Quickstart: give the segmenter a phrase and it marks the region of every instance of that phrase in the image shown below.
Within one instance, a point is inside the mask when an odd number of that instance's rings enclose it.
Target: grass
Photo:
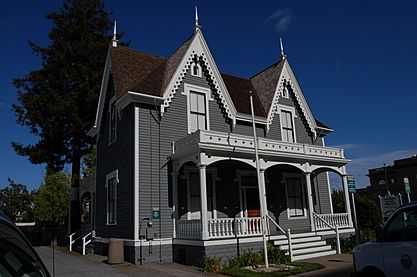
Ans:
[[[306,272],[318,270],[324,268],[324,266],[320,264],[314,263],[298,262],[300,263],[291,263],[289,264],[295,266],[294,268],[287,270],[283,271],[267,272],[254,272],[246,269],[234,268],[225,268],[220,271],[220,273],[231,276],[242,277],[258,277],[275,276],[273,277],[288,276],[298,274]]]

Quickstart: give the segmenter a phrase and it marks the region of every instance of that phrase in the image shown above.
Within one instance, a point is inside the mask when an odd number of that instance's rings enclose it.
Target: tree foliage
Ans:
[[[46,15],[47,19],[52,21],[52,27],[49,33],[50,44],[46,47],[39,46],[30,40],[29,45],[33,52],[41,58],[42,63],[40,69],[29,72],[25,77],[13,79],[13,83],[18,90],[17,95],[18,102],[12,106],[16,114],[18,123],[29,128],[30,132],[40,139],[34,144],[24,145],[19,142],[12,142],[13,149],[20,155],[27,156],[33,164],[46,164],[48,173],[56,172],[62,170],[66,164],[70,163],[72,168],[71,181],[73,187],[79,187],[81,163],[82,156],[89,152],[93,141],[87,134],[88,130],[93,126],[107,50],[111,41],[111,36],[112,23],[109,18],[110,13],[104,9],[104,0],[65,0],[60,10]],[[71,222],[75,228],[79,228],[79,199],[71,199]]]
[[[68,214],[69,208],[69,199],[70,179],[69,175],[61,171],[44,176],[44,183],[40,187],[37,193],[35,194],[33,202],[34,202],[34,212],[36,220],[46,222],[57,222],[62,223],[66,218]]]
[[[95,146],[91,148],[90,151],[85,154],[82,158],[81,175],[84,177],[91,175],[95,173],[96,159],[96,148]]]
[[[15,222],[32,221],[32,195],[24,184],[16,184],[13,180],[9,178],[8,180],[9,184],[8,186],[0,190],[0,210],[3,212]]]

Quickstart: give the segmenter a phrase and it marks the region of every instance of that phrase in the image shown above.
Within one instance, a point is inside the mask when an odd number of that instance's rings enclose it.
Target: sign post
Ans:
[[[407,194],[408,199],[408,203],[410,203],[411,202],[410,197],[410,192],[411,192],[410,188],[409,181],[408,177],[404,177],[403,179],[404,183],[404,187],[405,191]]]
[[[358,227],[357,220],[356,212],[355,201],[354,193],[356,193],[356,188],[354,176],[350,175],[347,176],[348,187],[348,191],[351,195],[352,201],[353,214],[354,220],[355,233],[356,241],[356,245],[360,244],[360,240]]]

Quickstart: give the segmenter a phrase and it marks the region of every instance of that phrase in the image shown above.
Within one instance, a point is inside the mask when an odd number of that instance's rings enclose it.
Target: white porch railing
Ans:
[[[194,220],[178,220],[176,224],[177,224],[176,229],[177,234],[177,238],[194,239],[200,239],[202,231],[201,220],[197,219],[192,219]]]
[[[348,213],[339,213],[337,214],[315,214],[314,217],[314,226],[316,231],[320,230],[324,230],[333,229],[330,226],[334,228],[336,227],[341,228],[346,228],[351,227],[349,220],[349,218]]]
[[[251,217],[247,218],[228,218],[208,219],[208,226],[209,238],[223,238],[232,237],[253,236],[257,236],[262,235],[262,222],[261,217]],[[200,239],[202,231],[201,220],[178,220],[176,228],[177,238],[190,239]]]
[[[208,220],[209,238],[218,238],[231,237],[238,236],[236,237],[245,236],[253,236],[262,235],[262,221],[261,217],[251,217],[247,218],[226,218],[212,219]]]

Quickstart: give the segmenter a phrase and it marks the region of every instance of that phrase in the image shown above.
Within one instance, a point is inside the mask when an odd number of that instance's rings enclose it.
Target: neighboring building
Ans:
[[[346,189],[346,160],[343,150],[324,146],[324,137],[333,130],[315,119],[286,57],[248,79],[220,73],[199,27],[196,23],[195,32],[168,58],[118,46],[115,38],[108,50],[95,124],[89,134],[97,138],[95,249],[97,253],[106,254],[109,238],[122,238],[125,242],[125,259],[138,264],[156,261],[176,261],[189,264],[198,264],[203,255],[229,257],[245,249],[258,250],[262,245],[262,211],[268,214],[267,240],[285,244],[287,240],[279,229],[288,230],[300,241],[311,241],[293,252],[294,260],[334,253],[320,235],[333,237],[335,233],[328,225],[341,228],[341,233],[348,234],[354,233],[349,204],[345,214],[333,214],[327,171],[333,171],[341,175]],[[260,182],[258,186],[255,162],[249,91],[254,93],[254,107],[257,135],[259,139],[260,171]],[[258,188],[266,193],[259,197]],[[350,201],[347,192],[344,199]]]
[[[370,169],[369,170],[368,176],[370,180],[370,186],[358,190],[358,193],[367,195],[378,201],[378,196],[386,196],[388,193],[395,194],[401,193],[403,202],[404,203],[408,202],[404,184],[404,177],[408,177],[411,192],[410,195],[411,201],[417,201],[417,155],[411,157],[398,160],[395,160],[393,165],[386,166],[378,168]]]

